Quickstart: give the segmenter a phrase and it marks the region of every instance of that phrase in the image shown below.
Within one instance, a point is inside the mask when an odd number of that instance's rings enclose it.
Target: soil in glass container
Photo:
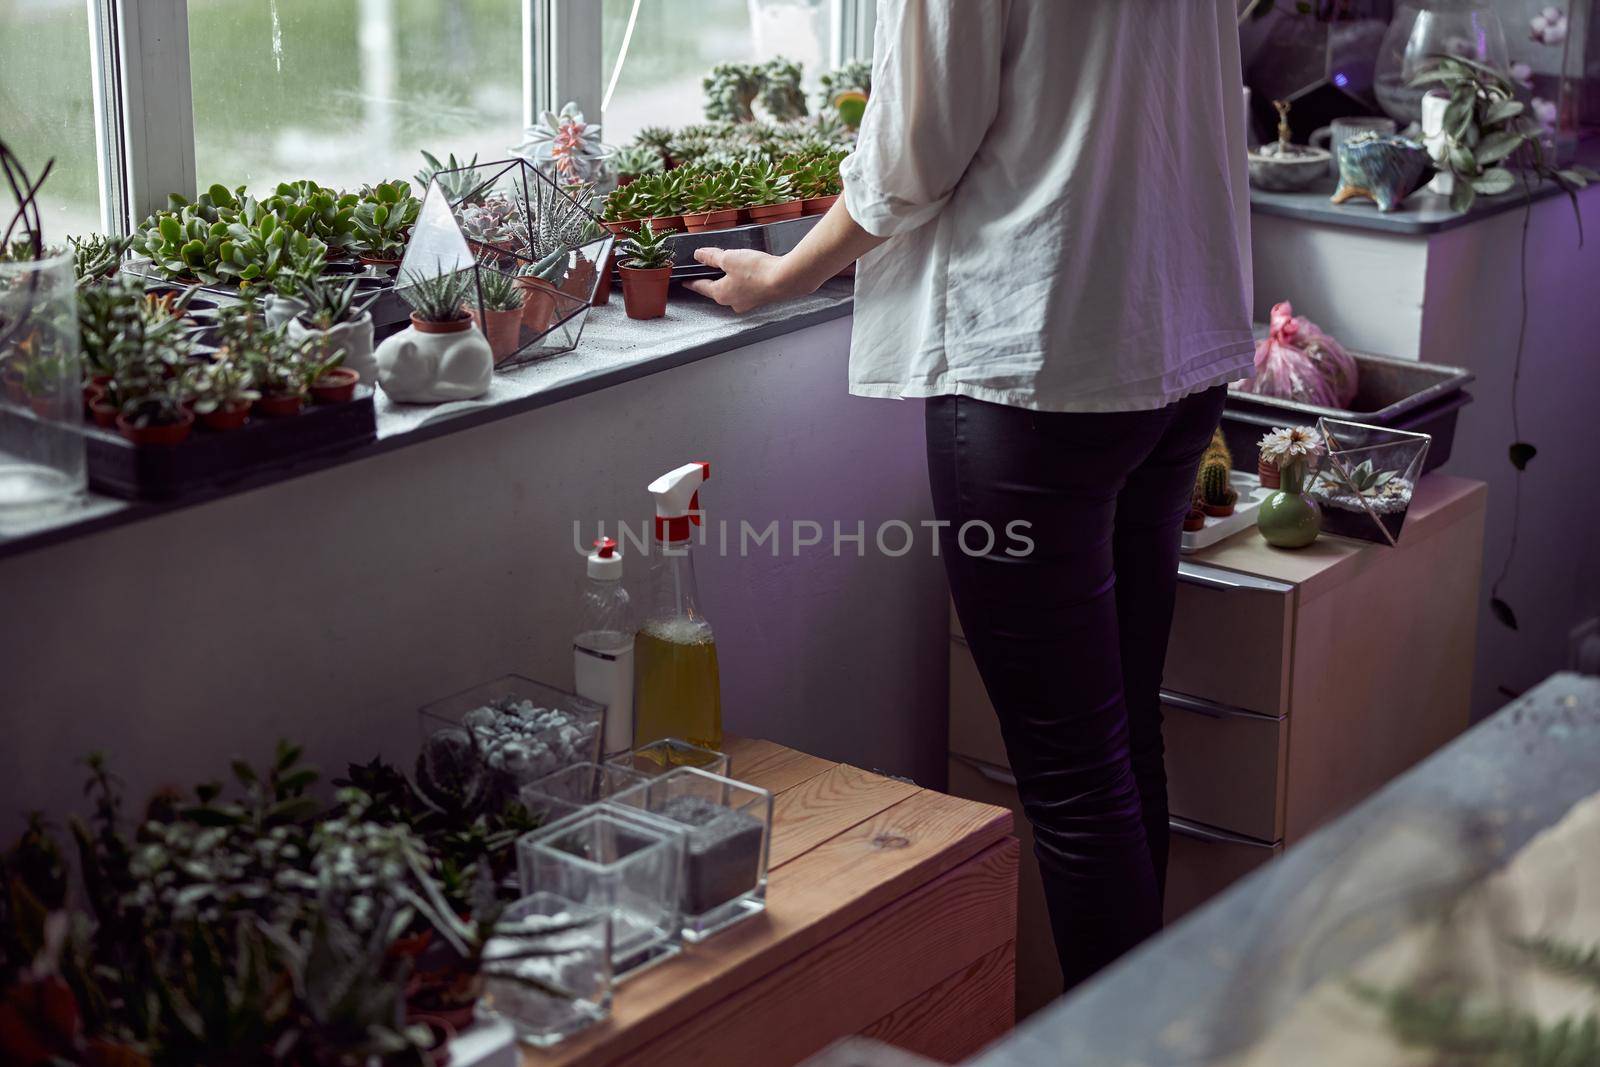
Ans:
[[[691,828],[687,834],[684,910],[691,915],[701,915],[755,888],[759,870],[759,859],[763,833],[762,821],[749,814],[720,805],[702,797],[688,795],[671,798],[656,813]]]
[[[699,746],[720,751],[722,742],[719,672],[714,637],[709,623],[690,615],[648,621],[637,634],[634,651],[636,675],[635,744],[640,747],[666,737],[677,737]]]

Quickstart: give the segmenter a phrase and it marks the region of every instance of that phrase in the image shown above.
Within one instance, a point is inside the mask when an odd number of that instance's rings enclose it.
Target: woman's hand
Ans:
[[[790,299],[805,294],[802,289],[785,282],[784,258],[748,249],[728,249],[705,247],[695,250],[696,262],[724,271],[724,277],[717,279],[696,279],[686,283],[691,290],[741,314],[774,302]]]

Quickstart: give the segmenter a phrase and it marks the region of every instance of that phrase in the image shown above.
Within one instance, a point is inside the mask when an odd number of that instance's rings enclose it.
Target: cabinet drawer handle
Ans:
[[[1164,704],[1182,710],[1191,712],[1215,719],[1227,717],[1236,717],[1277,722],[1278,717],[1210,701],[1162,688],[1159,692],[1159,699]]]
[[[1254,838],[1225,831],[1193,822],[1174,816],[1169,816],[1169,830],[1174,834],[1210,843],[1237,845],[1271,850],[1275,845]]]
[[[1223,579],[1204,572],[1180,567],[1179,580],[1207,587],[1228,590],[1237,590],[1243,588],[1240,584]]]
[[[1018,783],[1014,775],[1005,770],[982,763],[968,763],[975,768],[981,775],[990,781],[1011,787],[1016,787]]]

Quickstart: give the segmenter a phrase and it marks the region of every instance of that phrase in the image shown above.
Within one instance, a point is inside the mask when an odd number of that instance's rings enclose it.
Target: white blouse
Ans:
[[[849,383],[858,396],[914,397],[957,394],[1040,411],[1148,410],[1247,373],[1252,358],[1249,214],[1241,69],[1233,0],[879,0],[873,83],[857,146],[842,166],[847,210],[865,230],[891,239],[860,260]]]

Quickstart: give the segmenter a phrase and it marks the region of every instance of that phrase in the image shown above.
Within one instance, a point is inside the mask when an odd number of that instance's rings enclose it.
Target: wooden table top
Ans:
[[[610,1020],[543,1053],[523,1047],[524,1067],[578,1064],[604,1064],[639,1051],[641,1046],[676,1028],[675,1041],[692,1041],[694,1025],[713,1005],[744,990],[865,917],[979,854],[1012,833],[1012,816],[1008,810],[948,796],[761,740],[728,738],[724,747],[731,760],[730,776],[773,792],[774,807],[766,913],[741,923],[622,984],[616,990]]]

